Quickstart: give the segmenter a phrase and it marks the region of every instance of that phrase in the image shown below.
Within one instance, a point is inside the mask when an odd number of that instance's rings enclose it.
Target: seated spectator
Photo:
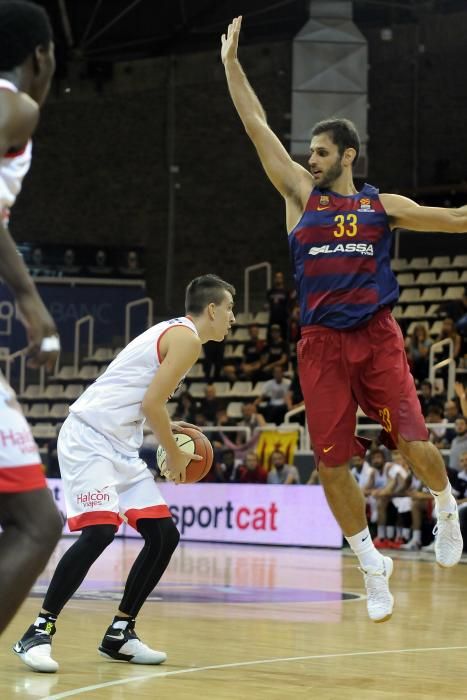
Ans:
[[[173,419],[179,421],[183,421],[196,424],[195,421],[196,403],[189,391],[183,391],[178,398],[177,405],[174,415]]]
[[[251,451],[246,454],[244,463],[238,467],[239,477],[239,483],[251,483],[264,484],[267,480],[267,473],[263,466],[260,463],[258,455],[253,451]]]
[[[429,440],[441,449],[446,446],[445,439],[446,429],[445,425],[447,421],[443,416],[443,409],[437,404],[431,404],[428,409],[425,419],[426,424],[436,424],[436,427],[429,428]]]
[[[276,324],[271,326],[270,333],[270,338],[264,350],[262,361],[261,371],[264,378],[273,377],[273,370],[278,367],[285,371],[288,365],[288,354],[287,345],[282,336],[280,326]]]
[[[467,451],[467,419],[463,416],[457,418],[455,422],[455,429],[456,435],[451,444],[449,459],[449,467],[459,472],[461,468],[460,459],[461,454]]]
[[[242,460],[235,458],[235,452],[231,449],[227,449],[222,452],[220,461],[216,461],[214,468],[214,482],[219,483],[238,482],[239,476],[238,470],[242,463]]]
[[[461,410],[462,415],[467,418],[467,397],[466,390],[462,382],[455,382],[454,388],[458,399],[460,404]]]
[[[438,341],[450,338],[453,342],[453,356],[456,362],[456,364],[460,356],[462,341],[461,337],[457,331],[454,322],[452,318],[444,318],[441,331],[438,337]],[[449,357],[449,350],[446,346],[441,352],[436,355],[438,362]]]
[[[272,287],[267,292],[267,298],[269,306],[269,323],[272,328],[272,324],[278,324],[283,338],[287,338],[289,307],[290,294],[285,285],[284,276],[283,272],[279,271],[274,274]]]
[[[288,391],[286,400],[287,406],[287,411],[304,406],[303,394],[302,394],[298,371],[295,371]],[[304,425],[305,417],[305,411],[296,415],[293,419],[294,422],[298,422]]]
[[[236,425],[235,421],[229,417],[225,408],[223,406],[217,411],[215,425],[221,427],[231,427]],[[223,448],[225,444],[221,431],[211,433],[210,440],[214,447],[218,447]],[[228,438],[233,442],[236,438],[236,433],[232,431],[228,431],[227,434]]]
[[[444,405],[444,416],[447,423],[454,423],[457,418],[462,415],[458,403],[457,397],[451,400],[447,400]],[[444,439],[447,447],[449,447],[452,441],[456,437],[455,428],[447,428],[445,434]]]
[[[284,416],[288,409],[287,404],[287,399],[291,383],[291,381],[283,376],[283,371],[281,367],[275,367],[273,373],[273,378],[265,383],[262,392],[262,396],[255,400],[256,405],[267,402],[262,412],[267,422],[276,423],[278,426],[283,420]]]
[[[244,344],[243,357],[243,361],[240,367],[239,375],[241,379],[255,381],[260,377],[261,364],[261,360],[265,347],[265,340],[259,338],[259,327],[255,324],[253,324],[248,327],[248,331],[250,336],[249,340]]]
[[[464,290],[463,296],[457,299],[449,300],[442,302],[437,309],[437,313],[440,317],[452,319],[456,324],[462,321],[467,313],[467,286]]]
[[[87,267],[87,271],[89,275],[97,277],[98,276],[109,276],[113,271],[113,267],[109,266],[107,260],[107,253],[101,249],[97,251],[95,258],[95,264]]]
[[[59,276],[75,276],[80,274],[81,270],[81,266],[76,264],[76,252],[70,248],[65,251],[63,257],[63,263],[58,268],[58,272]]]
[[[366,496],[374,481],[374,468],[365,460],[359,456],[354,456],[350,461],[350,470],[364,495]]]
[[[414,329],[412,335],[407,338],[405,344],[407,354],[412,373],[417,382],[421,382],[427,378],[429,371],[429,352],[432,342],[428,335],[425,324],[417,324]]]
[[[202,360],[203,370],[205,375],[206,381],[219,381],[222,373],[225,348],[225,340],[221,342],[213,341],[209,341],[203,344],[204,356]]]
[[[410,538],[406,543],[401,545],[401,550],[416,551],[420,551],[422,544],[422,523],[431,513],[432,505],[434,500],[432,495],[428,488],[411,472],[407,480],[407,494],[411,499],[411,525],[412,533]]]
[[[393,548],[396,531],[397,512],[397,502],[393,503],[393,498],[398,496],[404,492],[408,472],[401,464],[402,460],[399,452],[394,450],[392,454],[392,459],[384,465],[383,472],[379,479],[384,485],[378,488],[371,490],[371,495],[377,499],[378,523],[378,535],[374,542],[376,548]],[[371,461],[372,467],[380,463],[380,457],[376,455],[381,451],[375,450]]]
[[[285,454],[279,450],[275,450],[271,456],[271,468],[266,479],[268,484],[282,484],[287,485],[296,484],[300,484],[299,474],[297,468],[293,465],[286,464]]]
[[[255,402],[244,403],[242,407],[242,419],[236,423],[239,426],[249,427],[253,433],[258,428],[266,425],[266,421],[263,415],[258,412]],[[245,432],[239,431],[237,438],[237,443],[245,442]]]
[[[200,409],[208,424],[215,425],[218,411],[222,408],[222,403],[216,395],[216,390],[213,384],[208,384],[205,389],[205,396],[200,402]]]
[[[429,407],[433,401],[433,390],[432,383],[427,379],[421,382],[420,389],[421,393],[419,394],[419,398],[423,415],[426,416]]]
[[[143,277],[145,270],[140,265],[139,256],[136,251],[132,250],[127,253],[125,265],[120,267],[119,269],[119,273],[127,277]]]

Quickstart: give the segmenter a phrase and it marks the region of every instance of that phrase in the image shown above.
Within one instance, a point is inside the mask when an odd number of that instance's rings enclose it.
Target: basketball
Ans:
[[[178,432],[174,434],[174,438],[179,448],[183,451],[189,454],[196,454],[202,457],[202,460],[191,460],[187,466],[185,483],[194,483],[201,480],[209,471],[212,465],[213,459],[213,451],[212,446],[208,438],[200,430],[189,428],[180,428]],[[160,445],[157,450],[157,462],[160,472],[163,473],[166,461],[166,450]]]

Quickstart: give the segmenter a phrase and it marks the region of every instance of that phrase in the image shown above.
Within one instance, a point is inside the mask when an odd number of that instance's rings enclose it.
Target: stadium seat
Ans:
[[[242,344],[236,347],[233,353],[233,356],[236,358],[243,358],[244,354],[244,345]]]
[[[409,272],[405,272],[397,275],[397,279],[398,283],[401,287],[413,285],[415,281],[415,277],[414,273]]]
[[[442,320],[438,320],[434,322],[429,331],[430,336],[434,336],[437,337],[441,333],[443,321]]]
[[[207,386],[207,382],[194,382],[190,384],[188,391],[195,398],[203,398],[205,395],[205,390]]]
[[[437,280],[437,276],[435,272],[422,272],[417,275],[416,283],[421,286],[436,284]]]
[[[252,393],[253,386],[251,381],[236,381],[233,386],[229,393],[233,396],[240,396],[247,397],[251,395]]]
[[[411,335],[413,332],[416,326],[421,325],[423,325],[426,329],[428,333],[429,329],[429,325],[428,322],[424,321],[412,321],[409,325],[407,331],[407,335]]]
[[[236,328],[234,334],[232,338],[232,340],[236,341],[245,342],[249,340],[250,336],[247,328]]]
[[[28,416],[31,419],[45,418],[49,418],[49,407],[47,403],[33,403],[30,407],[29,411]]]
[[[166,408],[170,418],[172,418],[176,410],[177,406],[177,402],[173,401],[166,403]]]
[[[415,257],[411,259],[410,263],[409,268],[415,270],[422,270],[428,268],[429,268],[430,265],[428,257]]]
[[[56,426],[51,423],[40,423],[32,426],[32,434],[35,439],[51,439],[55,438],[57,434],[57,430]]]
[[[438,284],[457,284],[459,281],[459,272],[454,270],[446,270],[440,273],[438,280]]]
[[[428,310],[425,315],[430,317],[437,316],[438,314],[439,303],[435,303],[437,304],[431,304]]]
[[[99,375],[99,367],[96,365],[84,365],[80,370],[78,374],[79,379],[86,380],[92,380],[96,379]]]
[[[441,287],[427,287],[423,292],[420,298],[420,301],[427,302],[441,301],[443,295]]]
[[[464,293],[464,288],[460,286],[455,286],[447,288],[443,297],[443,300],[456,300],[462,298]]]
[[[52,406],[49,414],[51,418],[58,420],[63,420],[67,417],[69,412],[69,408],[68,404],[64,403],[54,403]]]
[[[239,313],[235,313],[236,322],[236,326],[247,325],[253,322],[254,316],[252,312],[237,312]]]
[[[467,270],[464,270],[461,275],[459,282],[467,284]]]
[[[445,270],[451,266],[451,261],[449,256],[434,256],[431,262],[431,269]]]
[[[66,388],[63,395],[65,398],[73,400],[77,399],[81,394],[83,392],[84,388],[82,384],[69,384]]]
[[[257,312],[254,318],[254,322],[259,325],[268,325],[269,321],[269,312],[267,311],[259,311],[261,312]]]
[[[214,382],[213,385],[216,391],[216,395],[219,397],[226,396],[230,393],[230,383],[228,382]]]
[[[242,412],[243,402],[239,401],[229,402],[226,410],[229,418],[238,419],[242,418]]]
[[[43,395],[43,391],[40,386],[41,385],[36,384],[32,384],[27,387],[23,395],[24,398],[32,399],[36,399],[42,396]]]
[[[415,305],[408,305],[403,315],[403,318],[420,318],[425,316],[425,306],[422,304]]]
[[[391,260],[391,265],[392,269],[396,272],[406,270],[408,267],[408,260],[405,258],[395,258]]]
[[[467,255],[456,255],[453,260],[452,266],[458,268],[460,268],[464,270],[467,268]]]
[[[76,378],[76,373],[74,367],[70,365],[64,365],[59,371],[53,378],[67,381]]]
[[[401,318],[403,315],[403,307],[399,305],[398,305],[394,307],[392,313],[395,318]]]
[[[419,288],[407,288],[402,291],[398,302],[408,302],[419,301],[421,293]]]
[[[45,390],[44,395],[47,399],[52,399],[50,400],[62,398],[64,395],[64,388],[62,384],[49,384]]]
[[[187,374],[187,378],[191,379],[196,378],[203,378],[204,376],[204,372],[203,367],[201,363],[195,363]]]

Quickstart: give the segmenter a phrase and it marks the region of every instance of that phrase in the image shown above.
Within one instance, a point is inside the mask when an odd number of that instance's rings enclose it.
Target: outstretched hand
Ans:
[[[238,43],[242,20],[242,16],[233,19],[231,23],[228,27],[227,34],[223,34],[221,38],[222,45],[221,52],[221,57],[224,64],[230,60],[236,60],[237,56]]]

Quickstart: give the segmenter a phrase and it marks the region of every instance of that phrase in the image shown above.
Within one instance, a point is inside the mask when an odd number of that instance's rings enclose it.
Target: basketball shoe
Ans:
[[[167,655],[163,652],[153,650],[140,641],[135,631],[135,618],[130,618],[126,619],[116,618],[112,624],[108,628],[99,648],[98,648],[100,655],[112,661],[124,661],[136,664],[161,664],[167,659]]]
[[[442,567],[447,568],[455,566],[459,561],[462,555],[463,549],[463,540],[460,528],[459,517],[457,508],[452,512],[443,511],[435,512],[435,517],[437,517],[437,522],[433,530],[435,538],[435,545],[434,545],[436,561]]]
[[[51,656],[51,649],[52,637],[56,631],[54,623],[43,618],[38,618],[45,621],[30,626],[21,639],[14,645],[13,650],[16,655],[29,667],[34,671],[46,673],[54,673],[58,670],[59,665]]]
[[[389,557],[382,557],[382,561],[381,568],[371,567],[364,569],[360,568],[364,576],[365,585],[367,593],[367,608],[370,619],[375,622],[379,623],[387,621],[392,615],[394,599],[389,590],[389,580],[393,571],[393,560]]]

